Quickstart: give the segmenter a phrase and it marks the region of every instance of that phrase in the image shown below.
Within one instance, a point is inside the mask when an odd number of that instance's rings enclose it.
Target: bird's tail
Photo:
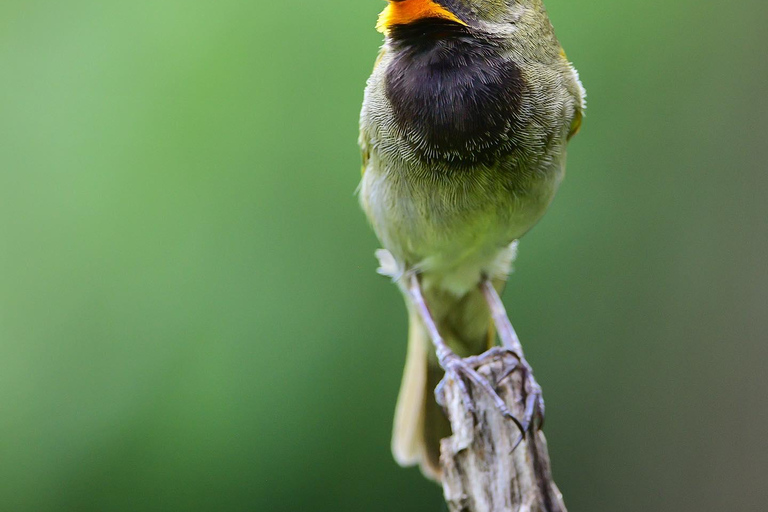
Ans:
[[[395,413],[392,447],[394,458],[401,466],[410,466],[418,464],[425,475],[434,480],[440,481],[440,440],[451,435],[450,424],[434,397],[434,390],[444,374],[437,361],[432,343],[417,310],[412,305],[409,309],[409,326],[408,349],[404,372]],[[441,334],[452,350],[462,357],[483,353],[493,341],[493,330],[491,326],[490,312],[479,290],[474,290],[460,299],[447,295],[428,293],[426,298]]]

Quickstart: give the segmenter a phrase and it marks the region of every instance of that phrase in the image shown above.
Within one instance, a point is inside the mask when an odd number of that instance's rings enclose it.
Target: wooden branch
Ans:
[[[502,416],[487,393],[473,385],[471,381],[466,382],[474,401],[475,412],[467,411],[455,381],[448,379],[445,383],[445,403],[453,434],[441,442],[442,483],[445,497],[451,512],[567,512],[560,492],[552,479],[546,442],[543,432],[528,433],[523,441],[513,450],[514,445],[521,433],[513,421]],[[526,397],[522,369],[516,369],[511,375],[497,385],[498,392],[516,418],[523,418]],[[478,372],[493,383],[518,361],[510,354],[498,354],[477,368]]]

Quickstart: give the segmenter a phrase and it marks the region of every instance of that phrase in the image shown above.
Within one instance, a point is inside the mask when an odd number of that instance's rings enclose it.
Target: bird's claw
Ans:
[[[450,378],[456,382],[465,408],[471,413],[475,412],[474,402],[466,383],[465,378],[485,392],[491,398],[499,412],[505,417],[513,421],[523,435],[526,430],[525,426],[509,409],[506,404],[488,380],[477,372],[474,366],[481,364],[486,359],[486,355],[463,359],[452,353],[439,354],[439,361],[446,374],[444,378],[437,386],[436,395],[438,402],[441,406],[445,407],[444,387],[447,379]]]
[[[474,402],[466,382],[465,378],[487,393],[494,403],[498,411],[505,417],[513,421],[521,432],[520,437],[515,444],[516,447],[524,438],[527,432],[540,429],[543,424],[544,414],[544,404],[540,387],[533,376],[531,368],[527,361],[511,350],[500,347],[494,347],[483,354],[462,359],[452,352],[439,355],[441,367],[445,370],[446,376],[438,385],[435,391],[438,404],[445,408],[445,389],[446,379],[450,378],[457,383],[463,404],[467,411],[474,413],[475,409]],[[512,413],[489,380],[478,373],[475,368],[492,359],[500,359],[504,364],[502,373],[498,376],[495,384],[497,385],[519,369],[523,371],[524,387],[526,400],[524,414],[522,421]],[[514,362],[509,361],[509,356],[514,357]]]

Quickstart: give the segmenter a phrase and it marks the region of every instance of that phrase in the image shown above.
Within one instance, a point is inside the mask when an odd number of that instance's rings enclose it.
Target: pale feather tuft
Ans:
[[[375,251],[375,255],[379,262],[379,268],[377,269],[377,273],[384,276],[392,278],[393,281],[397,281],[402,277],[403,271],[395,258],[389,250],[385,249],[379,249]]]

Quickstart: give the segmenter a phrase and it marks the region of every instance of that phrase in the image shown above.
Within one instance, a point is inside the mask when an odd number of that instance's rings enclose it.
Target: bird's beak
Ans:
[[[456,22],[466,26],[456,15],[441,5],[432,0],[389,0],[388,5],[379,16],[377,25],[376,27],[378,31],[386,34],[391,26],[408,24],[426,18],[441,18]]]

